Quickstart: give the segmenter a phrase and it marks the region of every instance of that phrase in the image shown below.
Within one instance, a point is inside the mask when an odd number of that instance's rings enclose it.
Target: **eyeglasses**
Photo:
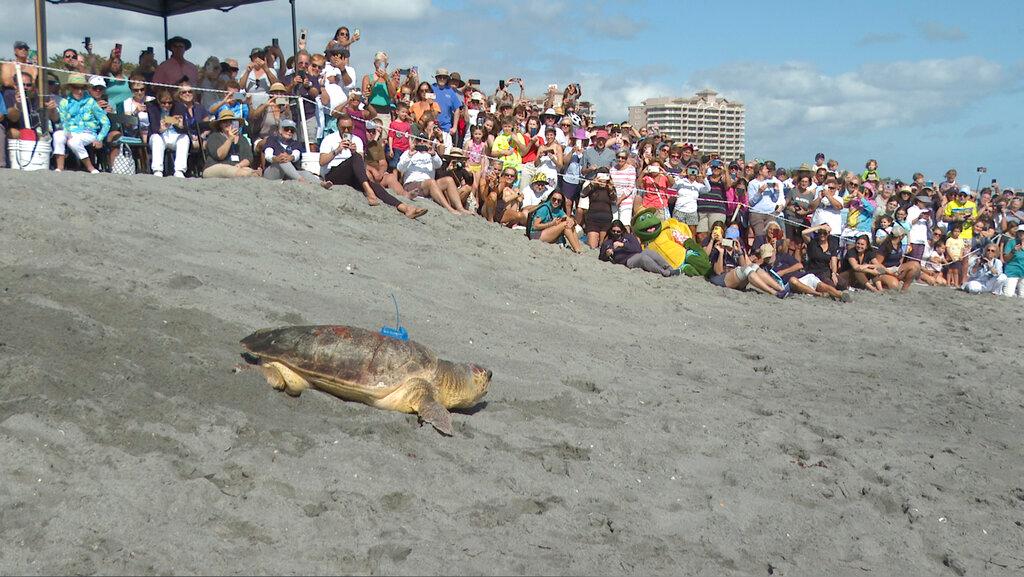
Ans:
[[[192,96],[193,92],[190,90],[183,90],[178,92],[179,96]]]
[[[515,178],[517,174],[513,173],[503,173],[502,176],[508,178]]]
[[[670,156],[672,158],[680,158],[681,156],[680,154],[676,153],[671,153]]]
[[[342,125],[339,125],[339,131],[344,132],[351,132],[352,130],[352,126],[350,125],[346,126]]]
[[[552,204],[556,203],[557,202],[559,203],[564,202],[564,199],[563,199],[559,197],[553,197],[551,200]]]
[[[617,159],[620,160],[626,160],[629,158],[626,156],[618,156]]]
[[[163,105],[169,105],[173,104],[173,101],[161,101],[160,104]]]
[[[105,90],[105,87],[101,86],[91,86],[90,85],[89,90]]]
[[[131,91],[132,92],[134,93],[145,92],[145,88],[132,88]]]
[[[340,35],[339,36],[349,37],[349,33],[346,32],[342,32],[338,34]]]
[[[63,58],[65,59],[69,59],[74,58],[77,56],[74,54],[64,54]]]

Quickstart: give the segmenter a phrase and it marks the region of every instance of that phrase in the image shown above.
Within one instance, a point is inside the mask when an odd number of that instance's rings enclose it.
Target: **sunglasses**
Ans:
[[[674,158],[680,158],[681,156],[681,155],[677,153],[673,153],[669,155],[671,156],[669,157]]]
[[[74,58],[77,56],[73,54],[66,54],[62,57],[65,59],[69,59]]]
[[[560,202],[564,202],[564,199],[563,199],[559,197],[553,197],[551,200],[552,203]]]
[[[620,160],[626,160],[629,158],[626,156],[618,156],[617,159]]]
[[[136,93],[141,92],[145,92],[145,88],[133,88],[132,87],[131,92]]]
[[[169,105],[173,104],[173,101],[161,101],[160,104],[163,105]]]
[[[190,90],[183,90],[178,92],[178,93],[180,96],[184,96],[188,95],[189,96],[193,95],[193,92]]]
[[[508,178],[515,178],[516,176],[516,174],[512,173],[503,173],[502,176]]]

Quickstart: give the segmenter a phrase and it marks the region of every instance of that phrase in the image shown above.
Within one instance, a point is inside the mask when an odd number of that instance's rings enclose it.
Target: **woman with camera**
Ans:
[[[339,114],[338,131],[330,134],[321,142],[319,159],[322,173],[325,180],[324,188],[329,188],[333,185],[346,185],[363,192],[371,206],[379,205],[381,201],[393,207],[410,219],[416,219],[426,213],[428,209],[416,207],[400,202],[378,183],[369,180],[362,154],[364,149],[363,141],[353,134],[353,121],[350,117]],[[340,108],[336,108],[333,112],[340,113]]]
[[[212,131],[206,140],[206,167],[203,172],[203,178],[235,178],[260,176],[262,172],[252,168],[253,155],[251,146],[247,138],[241,134],[241,118],[237,116],[230,110],[222,110],[218,116],[216,121],[212,123]],[[155,120],[151,117],[152,126],[157,128],[159,120]]]
[[[464,208],[461,201],[460,193],[453,180],[449,179],[435,180],[436,171],[442,166],[442,160],[436,151],[437,145],[432,141],[417,140],[413,148],[403,153],[396,168],[403,176],[403,186],[413,199],[417,196],[429,196],[433,201],[453,214],[471,215],[475,213]]]
[[[540,240],[549,244],[568,244],[574,253],[581,253],[580,241],[575,231],[576,221],[564,212],[565,199],[561,192],[555,191],[530,215],[527,227],[527,236],[532,240]],[[533,179],[539,183],[546,185],[546,175],[539,173]]]
[[[761,292],[774,295],[782,290],[782,286],[773,279],[769,273],[761,268],[761,264],[770,257],[774,257],[774,250],[771,244],[763,244],[756,255],[748,256],[738,241],[731,238],[725,238],[720,240],[714,240],[709,258],[712,264],[712,275],[707,279],[713,284],[720,287],[743,291],[750,286]]]
[[[1004,296],[1024,298],[1024,229],[1020,229],[1020,223],[1015,219],[1009,222],[1008,235],[1012,233],[1012,239],[1006,243],[1003,250],[1004,272],[1008,278],[1002,293]]]
[[[968,280],[963,286],[963,290],[971,294],[989,293],[1000,296],[1003,292],[1008,278],[1003,272],[1003,264],[998,245],[993,243],[986,246],[982,254],[976,257],[972,257],[968,269]]]
[[[184,178],[191,143],[184,120],[185,111],[183,106],[180,102],[176,102],[170,91],[166,89],[160,89],[155,100],[148,105],[148,113],[150,124],[149,144],[151,152],[151,166],[154,176],[163,176],[165,150],[174,151],[174,177]]]

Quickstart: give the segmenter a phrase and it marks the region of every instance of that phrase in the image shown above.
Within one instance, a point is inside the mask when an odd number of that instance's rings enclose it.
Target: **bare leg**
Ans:
[[[812,289],[807,285],[801,282],[797,278],[792,278],[789,282],[791,288],[794,293],[802,294],[807,295],[819,296],[818,292],[814,289]],[[821,286],[825,284],[823,283],[818,285]]]
[[[427,179],[421,186],[426,188],[430,196],[434,202],[445,208],[452,214],[461,214],[460,210],[454,209],[436,181],[432,179]]]
[[[587,232],[587,243],[589,247],[595,249],[600,246],[600,234],[597,232]]]
[[[582,252],[579,239],[575,229],[576,223],[571,219],[565,223],[565,236],[572,250],[578,254]]]
[[[444,192],[452,207],[459,213],[467,215],[473,215],[472,211],[467,210],[462,203],[461,195],[459,190],[454,181],[451,177],[445,177],[437,181],[438,185]]]

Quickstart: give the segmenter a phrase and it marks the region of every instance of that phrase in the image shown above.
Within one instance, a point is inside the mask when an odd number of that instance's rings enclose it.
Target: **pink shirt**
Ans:
[[[610,170],[610,175],[613,183],[620,208],[632,207],[636,190],[636,170],[633,165],[627,164],[624,169],[618,169],[613,166]]]
[[[153,82],[163,84],[176,85],[181,79],[184,76],[188,77],[190,83],[194,85],[198,82],[199,74],[197,67],[186,60],[183,64],[172,58],[170,58],[158,66],[155,71],[153,78]]]

